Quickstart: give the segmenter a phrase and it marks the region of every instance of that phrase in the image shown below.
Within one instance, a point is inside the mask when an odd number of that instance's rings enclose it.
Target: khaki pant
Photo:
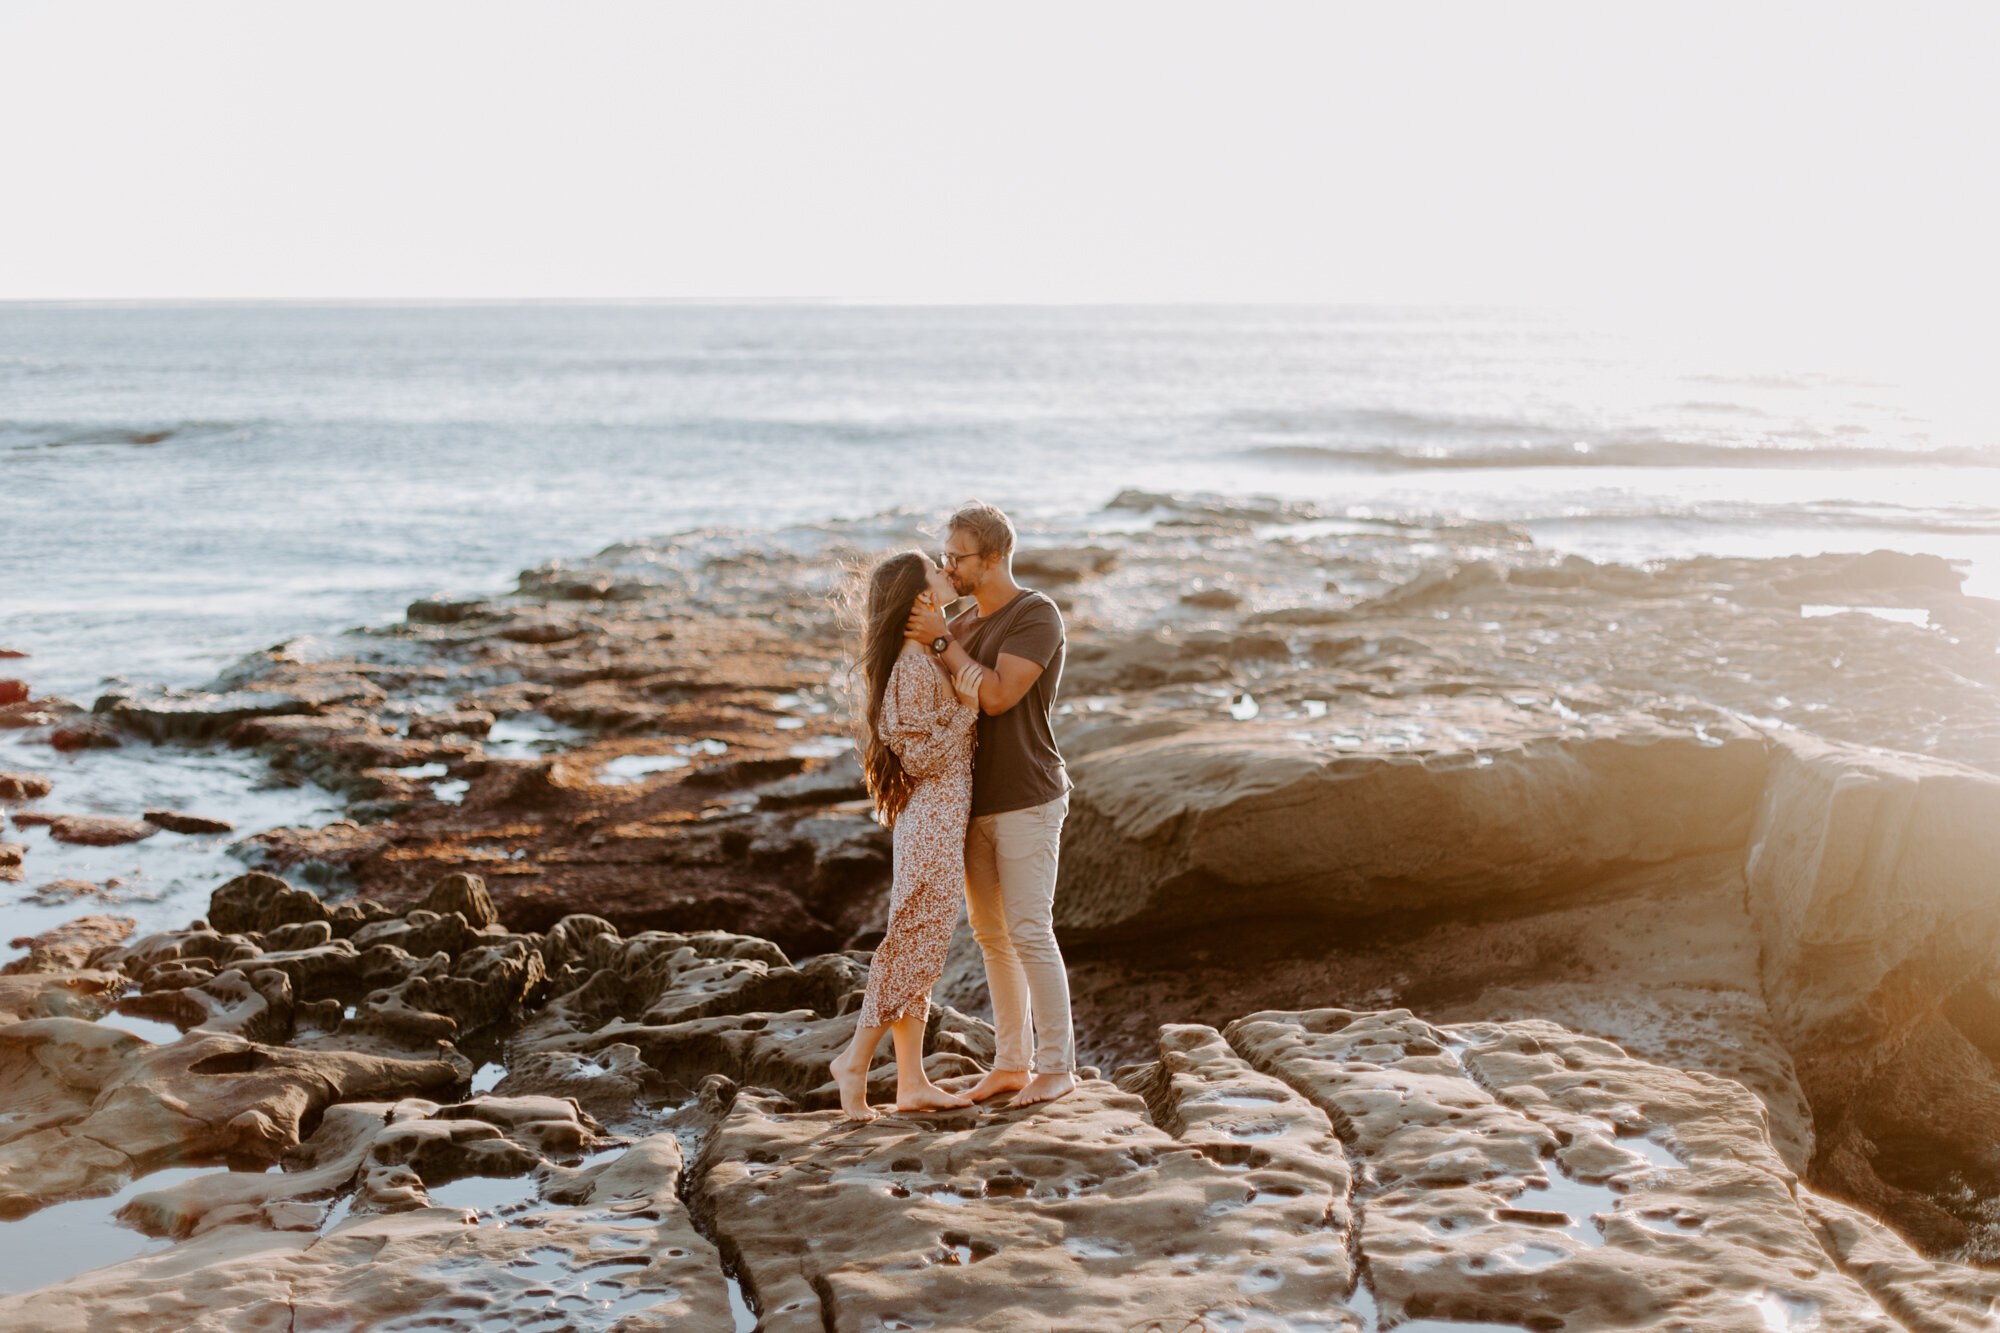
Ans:
[[[971,819],[966,840],[966,885],[969,923],[983,954],[997,1034],[996,1068],[1047,1073],[1073,1073],[1075,1053],[1067,974],[1053,931],[1052,916],[1061,829],[1069,801],[1066,795],[1044,805]]]

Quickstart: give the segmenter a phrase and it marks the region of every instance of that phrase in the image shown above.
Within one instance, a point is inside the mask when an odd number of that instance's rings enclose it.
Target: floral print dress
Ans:
[[[875,953],[858,1022],[864,1026],[885,1026],[907,1017],[928,1018],[930,992],[941,974],[964,894],[964,847],[971,802],[976,710],[961,702],[923,648],[907,644],[892,669],[879,716],[879,735],[901,762],[912,783],[911,793],[893,828],[893,875],[887,936]]]

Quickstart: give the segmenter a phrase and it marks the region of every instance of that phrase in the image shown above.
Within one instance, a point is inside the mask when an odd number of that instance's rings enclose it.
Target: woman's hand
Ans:
[[[977,712],[979,708],[979,691],[983,678],[983,671],[977,662],[968,662],[953,680],[953,689],[961,703]]]

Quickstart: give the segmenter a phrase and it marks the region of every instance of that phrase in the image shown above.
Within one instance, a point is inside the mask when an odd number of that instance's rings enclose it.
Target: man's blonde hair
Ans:
[[[1015,538],[1014,528],[1004,512],[992,505],[970,500],[953,514],[947,524],[947,533],[958,530],[967,531],[978,541],[981,552],[1004,560],[1011,556]]]

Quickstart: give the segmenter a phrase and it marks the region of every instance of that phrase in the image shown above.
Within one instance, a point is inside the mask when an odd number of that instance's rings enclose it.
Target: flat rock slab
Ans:
[[[1647,1065],[1611,1044],[1541,1022],[1434,1027],[1404,1012],[1317,1011],[1255,1014],[1230,1026],[1229,1039],[1256,1067],[1281,1079],[1334,1117],[1371,1182],[1358,1201],[1365,1220],[1360,1246],[1385,1323],[1424,1317],[1566,1331],[1631,1327],[1731,1330],[1810,1326],[1891,1333],[1899,1326],[1822,1249],[1795,1194],[1797,1181],[1770,1145],[1757,1099],[1729,1080]]]
[[[145,821],[171,832],[188,835],[229,833],[234,831],[235,825],[229,821],[170,810],[147,810],[144,815]]]
[[[220,737],[239,722],[257,718],[306,713],[343,703],[380,698],[384,691],[364,680],[333,678],[306,682],[281,690],[234,690],[222,692],[163,691],[101,697],[93,708],[120,728],[156,742],[172,740],[203,741]]]
[[[50,836],[57,841],[78,845],[104,847],[132,843],[153,836],[159,831],[156,826],[143,820],[93,816],[61,816],[48,825]]]
[[[1200,1142],[1183,1142],[1149,1120],[1146,1100],[1098,1080],[1086,1080],[1068,1098],[1020,1111],[885,1117],[858,1125],[833,1112],[785,1114],[779,1105],[745,1094],[711,1136],[690,1198],[694,1208],[735,1256],[766,1333],[818,1333],[823,1329],[929,1328],[1075,1331],[1137,1328],[1360,1329],[1360,1317],[1344,1306],[1353,1285],[1344,1160],[1323,1114],[1224,1052],[1221,1064],[1159,1093],[1164,1101],[1200,1099],[1236,1118],[1239,1133],[1210,1121]]]

